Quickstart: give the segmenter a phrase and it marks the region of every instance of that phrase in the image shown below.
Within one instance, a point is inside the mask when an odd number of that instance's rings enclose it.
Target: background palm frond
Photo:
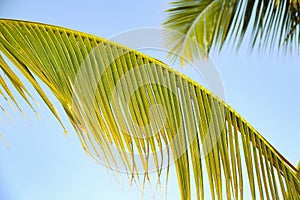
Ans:
[[[173,157],[177,175],[181,199],[191,199],[192,184],[196,191],[195,197],[203,200],[209,196],[213,199],[225,197],[229,199],[242,199],[248,184],[253,198],[284,199],[298,198],[300,194],[300,188],[299,171],[291,164],[245,120],[223,101],[194,81],[172,69],[160,61],[118,44],[98,37],[67,29],[39,23],[0,19],[0,49],[5,55],[32,84],[45,101],[54,114],[56,113],[47,97],[38,84],[34,76],[38,78],[46,84],[61,103],[77,133],[85,150],[96,159],[106,163],[110,167],[126,171],[130,177],[141,179],[140,173],[144,172],[143,179],[150,179],[149,171],[155,171],[160,179],[165,161],[169,165]],[[15,82],[15,87],[25,89],[8,67],[2,58],[0,64],[2,71]],[[210,194],[204,193],[204,185],[209,182]]]
[[[165,32],[165,38],[167,46],[179,55],[173,55],[176,59],[180,56],[186,57],[192,61],[202,56],[207,56],[210,51],[214,49],[220,51],[225,43],[229,40],[236,50],[240,47],[241,42],[245,39],[249,41],[250,49],[258,49],[262,51],[274,51],[294,52],[299,53],[300,43],[300,30],[299,26],[300,22],[300,2],[297,0],[249,0],[245,1],[241,0],[179,0],[171,3],[171,7],[167,12],[168,17],[163,25],[170,30]],[[247,31],[249,32],[249,37],[245,38]]]

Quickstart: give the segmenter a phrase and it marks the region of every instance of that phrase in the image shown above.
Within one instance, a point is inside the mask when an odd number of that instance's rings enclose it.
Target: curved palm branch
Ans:
[[[85,150],[96,159],[106,163],[110,168],[125,169],[129,176],[137,180],[150,178],[149,172],[155,171],[160,178],[165,163],[170,164],[173,157],[176,169],[181,199],[192,199],[191,191],[194,185],[197,199],[206,199],[209,195],[213,199],[221,199],[225,196],[229,199],[242,199],[248,187],[253,198],[284,199],[298,198],[300,193],[299,171],[284,158],[272,145],[238,114],[223,101],[197,83],[157,60],[131,49],[107,40],[80,32],[54,26],[30,22],[0,19],[0,49],[5,55],[34,86],[56,116],[56,112],[34,77],[38,78],[46,84],[61,103],[77,133]],[[4,73],[12,82],[14,87],[23,94],[26,89],[1,58],[0,66]],[[204,184],[209,184],[210,194],[204,193]],[[145,173],[142,177],[140,169]]]
[[[168,17],[164,24],[166,28],[173,31],[166,31],[165,35],[166,43],[172,51],[179,53],[174,57],[178,59],[178,54],[188,58],[192,61],[202,56],[207,56],[210,51],[214,49],[220,51],[227,41],[231,42],[234,48],[238,49],[248,31],[250,36],[246,38],[249,42],[251,49],[258,49],[263,51],[281,50],[300,53],[300,26],[300,1],[298,0],[201,0],[178,0],[171,3],[172,7],[167,11]],[[192,38],[194,42],[189,42],[187,38]]]

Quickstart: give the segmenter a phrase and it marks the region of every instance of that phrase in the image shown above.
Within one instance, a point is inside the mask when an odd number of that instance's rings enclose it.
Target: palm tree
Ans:
[[[242,199],[244,194],[244,189],[249,183],[252,198],[285,199],[297,199],[300,193],[299,182],[299,171],[292,165],[248,123],[226,103],[194,81],[176,71],[159,61],[136,51],[107,40],[80,32],[40,23],[1,19],[0,24],[0,50],[31,83],[60,122],[55,109],[35,78],[37,78],[46,84],[61,103],[77,133],[85,150],[96,159],[104,161],[111,167],[118,168],[124,167],[133,179],[148,179],[150,162],[152,160],[159,179],[162,173],[164,163],[173,158],[176,169],[181,199],[191,199],[191,184],[195,185],[197,198],[203,199],[210,194],[204,194],[204,184],[209,184],[212,198]],[[12,101],[19,107],[5,81],[9,81],[26,101],[30,104],[30,95],[26,88],[1,56],[0,65],[7,78],[1,78],[1,85],[5,92],[1,92],[3,97]],[[142,165],[144,173],[141,178],[138,163]]]
[[[171,3],[171,8],[167,11],[168,17],[163,25],[166,29],[165,38],[167,45],[171,51],[174,60],[180,59],[182,63],[186,61],[181,58],[187,58],[192,62],[202,57],[206,57],[214,50],[220,51],[230,45],[237,50],[238,50],[242,42],[246,41],[250,46],[249,50],[268,51],[279,51],[283,50],[286,53],[300,53],[300,0],[284,0],[264,1],[260,0],[244,1],[232,0],[234,1],[220,0],[178,0]],[[262,193],[261,185],[259,186],[260,198],[265,198]],[[256,196],[251,189],[252,197]],[[292,198],[299,198],[299,194]]]

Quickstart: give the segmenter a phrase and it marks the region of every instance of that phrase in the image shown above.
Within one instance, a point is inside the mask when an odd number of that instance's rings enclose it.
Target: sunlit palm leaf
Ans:
[[[27,96],[27,95],[31,96],[30,95],[25,87],[18,77],[16,75],[9,67],[5,62],[0,54],[0,65],[5,74],[17,90],[22,96],[24,100],[28,103],[33,110],[35,110],[34,109],[28,99]],[[0,91],[1,94],[4,99],[11,104],[10,99],[16,107],[22,112],[22,111],[9,88],[6,82],[2,76],[0,76],[0,84],[3,89],[4,89],[5,93],[1,90]]]
[[[77,133],[85,150],[96,159],[101,161],[114,168],[126,170],[130,177],[140,178],[139,172],[143,171],[146,179],[151,178],[149,172],[155,170],[160,179],[163,163],[171,164],[170,158],[174,159],[180,191],[180,199],[192,199],[191,191],[194,185],[197,194],[193,194],[195,198],[204,199],[210,196],[214,199],[225,197],[229,199],[243,199],[244,191],[249,188],[253,198],[286,199],[293,197],[298,198],[300,193],[299,184],[299,172],[252,127],[246,121],[224,102],[195,82],[157,60],[113,42],[90,35],[58,27],[30,22],[2,19],[0,23],[0,49],[16,66],[35,87],[53,112],[52,106],[34,78],[33,74],[46,84],[61,103]],[[12,76],[5,63],[1,62],[1,67],[8,77]],[[209,184],[210,194],[204,193],[204,184]]]
[[[14,96],[12,92],[7,84],[7,81],[9,81],[14,87],[21,96],[27,103],[31,108],[37,115],[39,117],[38,113],[36,112],[29,99],[27,98],[33,99],[22,82],[18,77],[10,68],[5,62],[1,55],[0,56],[0,64],[1,68],[5,75],[5,77],[0,76],[0,83],[1,87],[0,89],[0,93],[4,100],[9,104],[11,108],[15,108],[13,107],[16,106],[18,110],[22,113],[25,118],[27,118],[25,114],[19,105]],[[4,107],[4,106],[0,105],[0,109],[4,112],[9,119],[13,119],[11,117]],[[0,131],[0,137],[4,142],[7,146],[8,144],[3,136]],[[0,118],[0,121],[5,123],[6,120]],[[7,77],[8,80],[6,80]]]
[[[258,49],[262,51],[267,51],[280,50],[300,53],[300,1],[296,0],[179,0],[172,3],[172,7],[167,11],[168,17],[163,26],[173,31],[166,31],[165,36],[167,44],[173,52],[177,52],[178,54],[188,58],[192,61],[200,56],[207,56],[212,49],[221,50],[225,42],[229,40],[236,50],[238,49],[248,30],[250,37],[245,40],[251,45],[251,49]],[[188,37],[195,41],[189,43]],[[178,58],[177,54],[174,58]]]

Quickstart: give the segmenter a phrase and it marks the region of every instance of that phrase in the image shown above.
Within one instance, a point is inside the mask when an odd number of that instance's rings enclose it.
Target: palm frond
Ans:
[[[33,100],[32,96],[30,94],[23,83],[19,78],[11,69],[4,60],[0,54],[0,67],[4,73],[5,75],[17,91],[21,96],[27,103],[36,114],[38,115],[30,101],[29,98]],[[4,79],[1,75],[0,77],[0,84],[2,88],[3,88],[5,92],[4,93],[1,89],[0,91],[1,95],[11,106],[15,105],[18,109],[20,111],[25,115],[15,98],[13,94],[7,84],[5,78]]]
[[[242,199],[248,184],[253,198],[282,199],[298,198],[300,193],[299,171],[292,165],[260,134],[227,104],[197,83],[157,60],[131,49],[107,40],[80,32],[54,26],[31,22],[0,19],[0,49],[5,55],[34,86],[52,111],[56,113],[34,77],[38,78],[46,84],[61,103],[77,133],[85,150],[93,157],[112,168],[126,171],[129,176],[138,179],[151,179],[149,172],[155,171],[160,178],[165,163],[169,167],[173,158],[176,169],[181,199],[191,199],[193,195],[199,199],[204,199],[210,196],[214,199]],[[6,74],[10,75],[6,65],[2,60],[1,68]],[[204,184],[209,184],[210,194],[204,192]],[[190,194],[194,185],[197,194]],[[22,87],[19,81],[16,87]]]
[[[172,54],[176,59],[182,56],[192,61],[202,56],[207,56],[211,50],[216,50],[221,51],[223,45],[227,42],[233,46],[237,51],[244,38],[250,45],[250,50],[257,49],[261,51],[280,51],[293,53],[300,53],[300,1],[298,0],[199,0],[178,0],[171,3],[171,8],[166,11],[168,16],[163,25],[167,30],[165,34],[166,45],[177,54]],[[245,38],[246,32],[249,32],[249,37]]]

